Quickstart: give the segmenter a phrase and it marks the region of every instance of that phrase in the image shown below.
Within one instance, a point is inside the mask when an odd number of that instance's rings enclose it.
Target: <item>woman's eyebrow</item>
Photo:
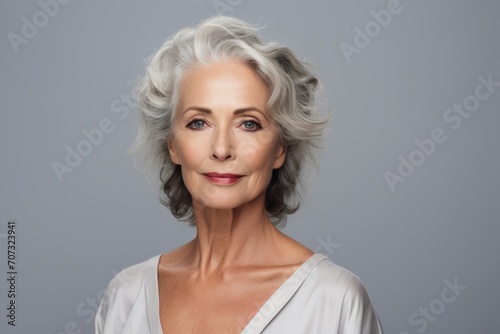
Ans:
[[[259,108],[255,107],[245,107],[247,108],[242,108],[236,109],[233,113],[235,114],[233,115],[238,115],[248,111],[256,111],[263,115],[263,117],[267,120],[269,120],[265,113],[260,110]],[[190,106],[183,111],[182,114],[190,110],[194,110],[202,112],[209,114],[213,113],[210,109],[196,106]]]
[[[187,108],[181,113],[181,115],[185,113],[190,110],[194,110],[210,114],[213,112],[209,109],[195,106],[191,106]]]

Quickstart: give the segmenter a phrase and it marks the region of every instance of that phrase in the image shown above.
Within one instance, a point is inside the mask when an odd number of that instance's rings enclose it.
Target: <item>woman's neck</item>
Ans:
[[[234,209],[216,209],[204,207],[198,204],[194,205],[197,234],[196,238],[190,243],[189,262],[198,269],[201,275],[208,275],[218,272],[235,265],[251,265],[255,263],[260,263],[277,251],[277,239],[285,236],[273,226],[265,210],[264,203],[251,202]]]

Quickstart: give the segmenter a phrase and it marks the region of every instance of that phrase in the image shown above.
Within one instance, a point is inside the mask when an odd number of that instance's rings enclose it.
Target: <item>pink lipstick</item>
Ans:
[[[204,173],[203,175],[209,179],[211,181],[218,184],[232,184],[236,182],[244,176],[242,175],[227,173]]]

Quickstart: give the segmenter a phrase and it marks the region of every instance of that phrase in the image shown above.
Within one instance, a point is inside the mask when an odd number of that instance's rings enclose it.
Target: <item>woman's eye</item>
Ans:
[[[251,120],[246,120],[248,121],[244,121],[242,125],[247,130],[256,130],[260,128],[260,124],[258,122]]]
[[[188,125],[188,127],[195,129],[202,129],[204,127],[205,123],[205,121],[201,120],[192,120]]]

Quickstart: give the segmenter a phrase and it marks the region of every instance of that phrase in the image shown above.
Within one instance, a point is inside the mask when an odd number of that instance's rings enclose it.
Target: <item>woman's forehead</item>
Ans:
[[[229,107],[235,109],[254,107],[264,111],[269,97],[268,89],[265,83],[256,72],[247,65],[241,62],[225,62],[201,66],[189,69],[185,74],[181,82],[179,93],[179,107],[182,111],[192,105],[195,105],[201,108],[206,108]]]

